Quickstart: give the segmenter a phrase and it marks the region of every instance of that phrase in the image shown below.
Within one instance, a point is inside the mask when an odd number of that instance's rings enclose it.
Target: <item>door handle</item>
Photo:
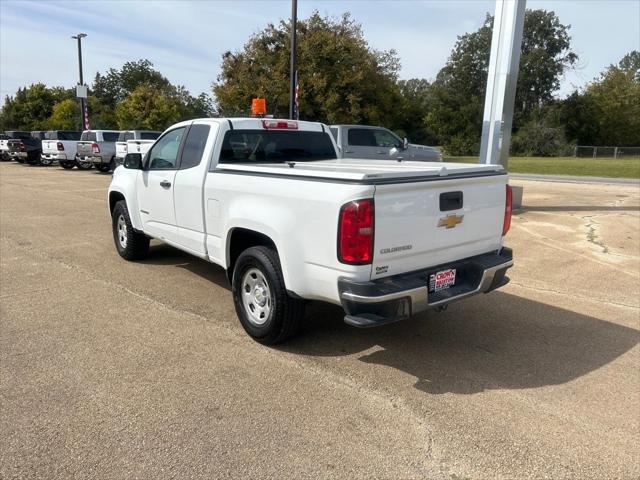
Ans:
[[[381,151],[376,152],[381,155],[388,155],[389,153],[390,152]]]
[[[160,186],[164,188],[170,188],[171,186],[171,182],[167,181],[168,180],[164,180],[160,182]]]
[[[344,153],[354,153],[354,151],[347,150],[346,149]]]

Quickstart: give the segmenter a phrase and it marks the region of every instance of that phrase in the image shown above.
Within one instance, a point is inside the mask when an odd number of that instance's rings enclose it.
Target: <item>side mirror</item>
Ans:
[[[142,170],[142,155],[139,153],[127,153],[124,159],[123,166],[128,169],[133,169]]]
[[[402,147],[403,150],[406,150],[408,148],[409,144],[409,142],[407,138],[405,138],[407,137],[403,138]]]

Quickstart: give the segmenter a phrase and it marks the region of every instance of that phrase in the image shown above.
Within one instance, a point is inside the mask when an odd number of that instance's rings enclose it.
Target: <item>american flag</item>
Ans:
[[[88,110],[88,106],[86,102],[84,103],[84,107],[83,118],[84,122],[83,130],[89,130],[90,128]]]

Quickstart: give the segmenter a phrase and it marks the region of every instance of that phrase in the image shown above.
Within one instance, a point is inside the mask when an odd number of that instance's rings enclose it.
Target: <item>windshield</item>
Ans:
[[[295,161],[300,162],[335,159],[337,158],[335,150],[328,134],[323,132],[292,131],[282,130],[230,130],[225,135],[220,155],[219,163],[282,163],[288,161]]]

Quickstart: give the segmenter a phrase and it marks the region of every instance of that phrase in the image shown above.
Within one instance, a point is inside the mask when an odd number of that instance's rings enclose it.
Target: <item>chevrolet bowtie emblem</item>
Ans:
[[[439,220],[438,227],[445,227],[448,229],[454,228],[463,221],[464,215],[453,215],[449,215]]]

